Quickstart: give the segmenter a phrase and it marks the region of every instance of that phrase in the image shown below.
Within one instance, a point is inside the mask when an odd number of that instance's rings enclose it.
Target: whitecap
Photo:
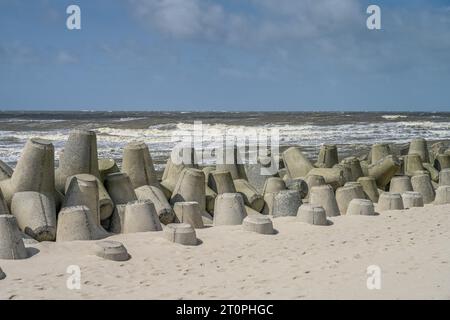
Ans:
[[[408,116],[406,115],[384,115],[381,117],[387,120],[395,120],[404,118],[408,118]]]

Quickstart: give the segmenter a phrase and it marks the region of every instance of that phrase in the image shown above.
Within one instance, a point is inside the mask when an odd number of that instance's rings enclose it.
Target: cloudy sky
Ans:
[[[220,1],[216,0],[0,0],[0,109],[168,110],[333,110],[450,111],[450,0],[233,0]],[[82,13],[82,31],[69,31],[66,27],[66,7],[71,4],[80,5]],[[366,28],[367,8],[371,4],[380,5],[382,12],[382,30],[372,32]]]

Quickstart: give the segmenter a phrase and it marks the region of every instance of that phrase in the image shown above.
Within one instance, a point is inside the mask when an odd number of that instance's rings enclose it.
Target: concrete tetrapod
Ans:
[[[402,194],[405,192],[409,191],[413,191],[412,185],[411,182],[411,178],[408,176],[396,176],[392,178],[390,183],[389,192],[394,193],[398,193]]]
[[[357,188],[359,193],[362,197],[363,199],[368,197],[364,194],[364,190],[361,183],[354,181],[349,181],[351,182],[346,182],[344,186],[347,187],[351,187],[349,186],[355,187]]]
[[[18,192],[33,191],[44,194],[54,199],[54,201],[60,200],[56,195],[55,186],[54,163],[54,147],[50,141],[34,138],[28,140],[23,150],[22,154],[10,179],[0,181],[0,188],[8,205],[10,205],[14,194]],[[56,202],[56,207],[60,204]]]
[[[333,166],[333,169],[337,169],[341,170],[344,178],[344,183],[350,182],[354,182],[354,181],[351,169],[348,165],[340,163]]]
[[[10,260],[23,259],[28,258],[28,253],[26,249],[19,229],[15,217],[11,215],[0,215],[0,259]]]
[[[273,157],[265,156],[266,157],[260,156],[256,164],[246,164],[245,167],[246,175],[247,179],[252,186],[254,186],[258,193],[262,193],[263,187],[267,178],[275,176],[278,173],[275,166],[278,160]]]
[[[151,155],[150,154],[148,146],[142,142],[132,142],[125,146],[123,157],[122,168],[122,172],[126,173],[130,178],[134,189],[146,185],[159,186],[159,184]]]
[[[392,154],[389,144],[385,143],[379,143],[372,145],[369,160],[371,164],[375,163],[384,158]]]
[[[93,175],[98,178],[100,178],[98,166],[97,141],[95,131],[80,130],[76,129],[70,132],[68,139],[64,147],[64,155],[60,158],[59,167],[56,171],[56,187],[59,192],[64,193],[64,190],[67,178],[71,176],[84,173]]]
[[[38,241],[54,241],[56,238],[56,210],[54,200],[48,197],[47,195],[30,191],[28,192],[19,192],[14,195],[12,200],[11,209],[12,214],[16,217],[17,223],[20,229],[26,234]]]
[[[309,173],[307,177],[306,178],[310,175],[322,176],[324,179],[326,184],[331,185],[333,188],[335,190],[340,187],[344,185],[346,181],[344,175],[344,171],[342,168],[334,166],[336,167],[332,168],[315,168],[309,171]]]
[[[97,178],[97,182],[99,189],[99,202],[100,218],[102,221],[110,218],[112,214],[114,208],[114,204],[106,189],[101,181]]]
[[[3,215],[10,214],[10,212],[8,206],[1,190],[0,188],[0,215]]]
[[[281,168],[283,169],[279,169],[278,172],[278,176],[284,180],[285,179],[291,178],[290,177],[288,173],[286,168]]]
[[[200,169],[203,171],[205,175],[205,180],[206,186],[207,184],[208,186],[209,176],[213,171],[217,171],[216,170],[215,166],[207,166]]]
[[[100,207],[99,196],[99,192],[97,178],[92,175],[85,174],[81,175],[76,175],[68,178],[67,181],[66,195],[63,204],[63,208],[67,207],[84,206],[88,207],[89,212],[92,216],[92,220],[99,226],[101,226]]]
[[[444,154],[438,154],[435,159],[434,162],[434,167],[439,171],[450,168],[450,155]]]
[[[421,194],[419,192],[407,191],[402,194],[403,204],[403,205],[405,209],[409,209],[415,207],[423,207],[424,205],[423,198]]]
[[[357,181],[359,178],[364,176],[361,166],[360,161],[357,157],[347,157],[341,161],[341,165],[342,164],[349,167],[352,174],[352,180],[350,181]]]
[[[330,185],[324,185],[320,186],[312,187],[310,195],[310,204],[322,206],[325,210],[327,217],[339,216],[340,214],[333,189]]]
[[[371,200],[363,199],[355,199],[351,200],[348,206],[346,213],[348,215],[364,215],[371,216],[375,215],[375,211],[374,206]]]
[[[6,180],[11,178],[11,177],[13,173],[13,169],[4,162],[1,159],[0,162],[0,181]]]
[[[439,186],[450,186],[450,169],[443,169],[439,174]]]
[[[339,210],[341,214],[342,215],[343,215],[347,213],[347,209],[350,203],[353,199],[365,199],[365,195],[361,186],[359,185],[346,185],[343,187],[341,187],[336,190],[336,194],[335,195]]]
[[[127,250],[122,243],[116,241],[112,241],[106,240],[108,241],[101,241],[96,243],[95,250],[95,255],[104,259],[114,261],[126,261],[130,259],[130,255],[129,255]]]
[[[244,201],[245,204],[249,206],[255,210],[259,212],[261,212],[263,208],[265,203],[263,198],[257,191],[247,180],[242,179],[238,179],[233,181],[237,192],[242,194]]]
[[[379,194],[375,178],[371,177],[361,177],[356,181],[361,184],[362,188],[368,199],[370,199],[373,203],[377,203],[379,198]]]
[[[164,194],[162,190],[154,186],[150,186],[146,185],[147,186],[142,186],[134,190],[139,201],[140,200],[147,200],[151,201],[154,205],[156,210],[159,217],[160,222],[166,225],[167,224],[174,222],[175,214],[167,199]]]
[[[176,185],[170,200],[170,202],[172,205],[178,202],[194,201],[198,203],[200,207],[200,210],[205,211],[206,207],[205,182],[205,176],[203,170],[187,168],[182,171],[182,172]]]
[[[437,188],[436,193],[434,204],[438,205],[449,204],[450,202],[450,186],[441,186]]]
[[[302,202],[298,191],[292,190],[283,190],[277,193],[276,192],[273,202],[272,216],[275,218],[277,217],[290,216],[296,216],[299,207],[301,206]]]
[[[210,178],[211,173],[215,171],[215,167],[212,166],[208,166],[201,169],[204,173],[205,177],[205,194],[206,200],[205,198],[206,204],[206,210],[208,214],[213,215],[214,214],[214,210],[215,198],[217,197],[217,193],[211,188],[208,186],[208,182]]]
[[[346,183],[350,182],[354,182],[357,181],[353,178],[353,174],[350,165],[347,164],[343,162],[340,163],[335,165],[334,164],[333,168],[337,168],[342,170],[344,178]]]
[[[283,190],[286,190],[287,188],[284,180],[280,178],[276,177],[271,177],[266,180],[266,181],[263,188],[263,193],[264,195],[268,193],[276,193]]]
[[[286,185],[283,179],[276,177],[271,177],[267,179],[263,188],[264,205],[263,209],[262,214],[267,215],[272,215],[273,209],[273,205],[274,199],[276,195],[279,191],[286,190]]]
[[[315,165],[318,167],[323,168],[331,168],[335,165],[338,164],[338,155],[337,146],[335,145],[329,145],[326,144],[322,145],[319,152],[318,159]]]
[[[375,178],[378,187],[383,190],[389,183],[393,176],[397,173],[400,168],[400,164],[397,158],[393,156],[388,156],[383,158],[369,166],[369,175]]]
[[[302,199],[306,197],[308,193],[309,190],[308,185],[304,179],[296,178],[295,179],[287,178],[285,181],[286,187],[290,190],[294,190],[299,192],[300,196]]]
[[[360,160],[360,163],[363,174],[363,176],[367,177],[368,175],[369,177],[369,162],[366,160]]]
[[[410,154],[404,156],[403,166],[404,168],[404,174],[409,176],[413,176],[414,172],[424,170],[423,164],[420,155],[416,154]]]
[[[304,155],[299,147],[292,147],[282,152],[282,156],[285,167],[290,178],[299,178],[306,177],[307,175],[314,167],[307,157]]]
[[[97,225],[96,221],[94,221],[92,214],[87,206],[76,206],[72,207],[66,207],[61,210],[58,215],[56,242],[81,241],[98,240],[107,237],[108,233],[104,229]]]
[[[180,176],[184,169],[191,168],[198,169],[195,150],[192,148],[181,148],[178,153],[174,150],[167,162],[164,171],[160,185],[167,199],[171,199],[170,198],[175,188]]]
[[[106,176],[105,181],[105,186],[107,191],[115,205],[122,204],[126,204],[133,201],[137,200],[137,197],[134,191],[130,178],[124,173],[113,173]]]
[[[431,180],[431,178],[430,173],[426,170],[420,170],[413,172],[413,175],[411,176],[425,175],[429,176]]]
[[[194,228],[204,228],[204,224],[202,218],[202,214],[198,202],[179,202],[175,203],[174,207],[174,211],[177,219],[177,223],[185,223],[189,224]]]
[[[67,195],[68,189],[71,185],[73,178],[83,181],[91,181],[95,179],[98,189],[98,194],[99,210],[100,220],[103,221],[111,217],[114,208],[114,204],[105,187],[103,183],[96,177],[92,175],[86,174],[81,174],[69,177],[66,181],[65,192]]]
[[[215,206],[214,218],[213,223],[215,226],[226,225],[238,225],[242,224],[243,220],[247,215],[245,208],[243,197],[240,193],[225,193],[217,196]]]
[[[114,203],[103,183],[103,182],[96,178],[98,187],[99,195],[99,202],[100,218],[102,221],[107,219],[111,217],[114,207]],[[84,175],[76,175],[81,177]]]
[[[149,201],[142,201],[138,200],[138,201],[128,203],[125,209],[122,233],[133,233],[155,231],[162,231],[162,227],[159,220],[155,207],[153,203]]]
[[[426,140],[422,138],[414,138],[410,143],[408,154],[418,154],[423,162],[430,162],[429,154]]]
[[[251,215],[246,217],[243,221],[243,230],[251,232],[259,233],[260,234],[269,235],[274,234],[273,224],[270,218],[266,216],[259,214],[257,215]]]
[[[172,242],[183,245],[189,246],[193,246],[198,245],[198,241],[195,230],[190,224],[181,223],[181,224],[168,224],[164,230],[164,235],[166,239]]]
[[[430,163],[434,163],[434,162],[439,154],[445,154],[446,146],[445,148],[445,143],[441,142],[437,142],[437,143],[432,144],[430,150],[432,152],[429,152],[430,158]]]
[[[233,179],[234,180],[238,179],[242,179],[247,180],[246,172],[244,162],[241,156],[241,150],[236,146],[232,147],[222,148],[217,148],[216,160],[217,158],[216,169],[218,171],[229,171]]]
[[[100,177],[99,177],[102,182],[102,184],[107,175],[120,172],[120,170],[116,163],[116,161],[112,159],[99,159],[98,161],[99,173]]]
[[[229,193],[235,193],[236,191],[235,185],[234,185],[231,173],[228,171],[224,171],[214,170],[209,173],[208,178],[208,185],[214,192],[218,194]]]
[[[275,192],[273,193],[265,193],[263,198],[264,200],[264,206],[262,211],[261,214],[266,215],[272,215],[273,211],[273,205],[275,197],[277,193]]]
[[[107,219],[101,221],[101,226],[105,231],[109,232],[110,228],[111,228],[112,214],[111,217],[110,217]],[[113,211],[114,213],[114,210]]]
[[[126,204],[122,204],[120,205],[116,205],[113,212],[111,219],[109,231],[113,233],[118,234],[122,233],[124,221],[125,214]]]
[[[423,165],[424,169],[428,172],[432,181],[437,182],[438,182],[439,176],[439,171],[433,167],[430,163],[423,163]]]
[[[205,184],[205,200],[206,212],[210,215],[212,215],[214,212],[214,208],[215,200],[217,196],[217,193],[215,192],[209,187]]]
[[[305,198],[305,199],[309,199],[312,187],[324,185],[326,184],[324,179],[323,176],[317,175],[308,175],[305,179],[306,182],[308,187],[308,193]]]
[[[246,205],[245,204],[245,209],[246,213],[248,216],[253,215],[262,215],[260,214],[264,215],[265,214],[263,210],[263,213],[261,213]]]
[[[396,210],[400,210],[404,209],[403,202],[402,198],[400,194],[396,193],[383,192],[380,196],[379,199],[377,207],[378,211]]]
[[[417,192],[421,193],[423,197],[424,204],[428,204],[433,202],[435,197],[435,192],[433,187],[429,176],[425,174],[421,174],[423,175],[417,175],[412,177],[411,180],[412,186],[414,191]]]
[[[297,217],[299,221],[313,225],[325,226],[328,225],[328,222],[325,210],[322,206],[318,205],[310,204],[304,204],[299,207],[297,214]]]

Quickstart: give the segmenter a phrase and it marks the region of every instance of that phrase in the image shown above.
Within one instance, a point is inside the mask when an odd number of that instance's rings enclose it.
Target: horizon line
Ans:
[[[202,113],[247,113],[254,112],[277,113],[294,113],[309,112],[340,113],[375,113],[379,112],[390,113],[418,113],[422,112],[431,113],[450,113],[450,107],[441,107],[444,108],[448,108],[449,111],[431,110],[415,110],[411,111],[399,110],[386,110],[382,109],[366,110],[351,110],[347,109],[339,110],[325,110],[319,109],[313,110],[313,108],[304,110],[263,110],[259,109],[251,110],[243,109],[245,110],[236,110],[232,109],[228,110],[221,110],[217,109],[207,110],[183,109],[171,109],[167,110],[161,109],[131,109],[127,110],[103,109],[91,109],[93,110],[85,109],[0,109],[1,113],[10,112],[81,112],[85,113],[102,112],[118,112],[122,113],[131,112],[179,112]]]

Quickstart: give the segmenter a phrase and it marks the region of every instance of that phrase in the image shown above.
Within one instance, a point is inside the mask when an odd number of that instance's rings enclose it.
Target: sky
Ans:
[[[0,110],[107,110],[276,111],[450,111],[450,0],[228,0],[224,1],[210,0],[0,0]],[[66,8],[73,3],[81,8],[81,30],[68,30],[66,26]],[[371,3],[381,7],[381,30],[368,30],[366,9]]]

